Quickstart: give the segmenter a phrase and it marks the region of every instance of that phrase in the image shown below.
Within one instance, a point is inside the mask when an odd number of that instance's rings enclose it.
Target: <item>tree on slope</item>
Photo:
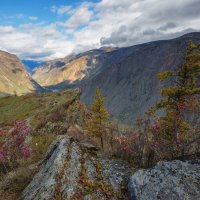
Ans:
[[[103,142],[103,138],[105,131],[106,133],[106,128],[108,123],[108,119],[110,115],[109,114],[105,105],[105,97],[102,96],[101,91],[99,88],[97,88],[95,98],[93,103],[91,106],[91,114],[88,125],[88,130],[91,134],[96,136],[100,138],[101,142],[101,144],[102,150],[104,146]]]
[[[155,110],[163,110],[164,115],[158,118],[158,120],[154,126],[152,131],[153,135],[152,145],[155,147],[160,147],[160,151],[163,150],[162,152],[167,153],[172,157],[179,155],[185,156],[185,148],[189,140],[194,137],[195,132],[190,124],[189,120],[187,118],[187,113],[192,111],[193,113],[199,109],[199,98],[200,90],[199,86],[200,70],[200,44],[196,45],[192,42],[190,42],[187,51],[184,64],[177,70],[167,71],[159,74],[158,77],[160,81],[163,81],[169,79],[173,80],[171,85],[164,87],[161,91],[161,101],[155,106]]]

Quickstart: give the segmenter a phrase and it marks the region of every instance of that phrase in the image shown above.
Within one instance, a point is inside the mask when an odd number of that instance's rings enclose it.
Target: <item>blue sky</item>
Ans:
[[[104,46],[117,46],[119,47],[128,46],[155,40],[175,38],[189,32],[200,31],[200,5],[199,0],[169,0],[165,1],[161,0],[93,0],[89,1],[85,0],[28,0],[0,0],[0,49],[15,54],[22,59],[40,60],[42,61],[60,58],[72,53],[77,53]]]
[[[38,20],[44,21],[47,23],[52,23],[56,20],[61,18],[67,19],[68,15],[62,16],[57,16],[55,13],[51,12],[51,7],[54,6],[70,6],[75,7],[79,5],[85,1],[83,0],[32,0],[34,1],[26,0],[1,0],[0,3],[1,3],[0,10],[0,24],[2,25],[6,24],[10,24],[15,26],[20,24],[23,23],[29,22],[29,18],[27,17],[34,16],[38,18]],[[90,2],[98,2],[98,0],[94,0]]]

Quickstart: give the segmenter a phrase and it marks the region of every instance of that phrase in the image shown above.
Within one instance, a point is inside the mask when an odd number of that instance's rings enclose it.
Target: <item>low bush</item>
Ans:
[[[9,131],[10,132],[5,133],[1,131],[1,136],[0,155],[0,163],[4,168],[7,173],[8,171],[8,169],[11,168],[15,168],[18,166],[21,159],[27,159],[29,158],[31,154],[31,150],[29,146],[26,143],[26,139],[31,130],[26,121],[24,120],[20,121],[16,121],[13,128]]]

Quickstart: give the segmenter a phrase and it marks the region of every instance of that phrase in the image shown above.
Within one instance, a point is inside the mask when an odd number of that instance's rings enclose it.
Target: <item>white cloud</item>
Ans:
[[[4,16],[5,19],[20,19],[24,18],[24,14],[20,13],[17,14],[8,16]]]
[[[71,42],[67,41],[65,36],[60,33],[57,29],[55,25],[44,26],[43,24],[24,24],[19,27],[19,29],[15,29],[11,27],[0,27],[0,49],[13,53],[17,55],[22,59],[27,59],[46,60],[53,59],[64,56],[72,52],[68,47],[71,46]]]
[[[34,16],[29,16],[29,19],[33,21],[39,20],[38,19],[38,17]]]
[[[51,12],[56,13],[58,8],[58,7],[54,5],[50,7],[52,8],[51,9],[50,8]]]
[[[11,33],[15,31],[15,28],[11,26],[0,26],[0,34],[7,34]]]
[[[112,22],[112,31],[107,33],[102,36],[101,41],[101,45],[112,45],[123,46],[132,45],[140,43],[147,42],[154,40],[171,38],[177,35],[177,36],[183,32],[187,29],[188,31],[193,29],[200,30],[200,24],[191,25],[191,23],[196,17],[200,16],[200,13],[194,11],[200,9],[200,5],[198,0],[179,0],[175,1],[171,0],[166,1],[152,0],[139,0],[135,1],[129,0],[124,0],[123,2],[111,0],[102,0],[97,6],[100,12],[100,21],[107,21]],[[163,30],[161,29],[166,26],[168,26],[168,30]],[[112,13],[116,18],[110,18]],[[134,17],[134,13],[138,13],[138,16]],[[169,27],[169,24],[174,25],[174,26]],[[192,9],[194,12],[193,14]]]
[[[88,24],[92,18],[94,13],[93,12],[90,8],[93,4],[89,3],[85,2],[87,3],[82,3],[79,7],[70,10],[71,16],[68,20],[62,23],[59,23],[60,25],[70,29],[75,29],[80,26],[83,26]],[[61,6],[60,10],[62,8]]]
[[[71,7],[67,5],[59,6],[53,6],[50,10],[60,17],[58,17],[59,21],[48,25],[43,23],[31,24],[23,24],[18,27],[6,26],[0,26],[0,49],[6,50],[12,53],[15,53],[22,58],[42,59],[43,60],[58,58],[73,52],[78,52],[100,47],[101,46],[128,46],[153,40],[173,38],[192,31],[200,31],[200,5],[199,0],[170,0],[166,1],[156,0],[125,0],[121,1],[115,0],[103,0],[97,3],[91,3],[85,2],[76,7]]]
[[[54,6],[51,7],[51,11],[60,15],[67,14],[69,14],[72,8],[71,6],[62,6],[58,7],[54,5]]]

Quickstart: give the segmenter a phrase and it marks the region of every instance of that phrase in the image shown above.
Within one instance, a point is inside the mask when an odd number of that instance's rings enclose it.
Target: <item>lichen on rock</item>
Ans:
[[[31,182],[23,192],[21,199],[26,200],[71,200],[82,199],[97,200],[95,199],[103,200],[114,199],[112,200],[122,199],[126,199],[127,195],[121,190],[121,183],[128,180],[130,169],[127,164],[122,161],[114,160],[104,160],[98,154],[96,148],[89,148],[83,144],[77,142],[68,136],[64,135],[62,136],[58,136],[57,140],[51,145],[44,159],[41,163],[41,169],[35,176]]]
[[[154,200],[158,199],[163,200],[200,200],[200,163],[183,162],[177,160],[169,162],[163,161],[159,162],[156,166],[150,169],[146,170],[139,170],[130,178],[128,186],[130,196],[132,200]]]

